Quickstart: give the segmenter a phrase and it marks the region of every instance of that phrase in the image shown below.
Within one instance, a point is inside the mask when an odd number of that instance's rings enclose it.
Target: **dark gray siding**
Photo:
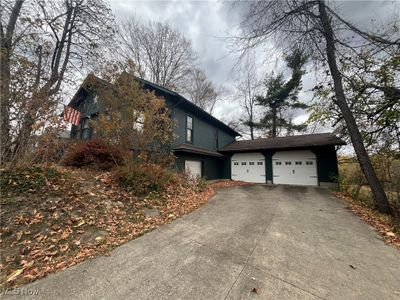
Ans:
[[[223,172],[223,167],[225,162],[225,158],[218,158],[207,156],[194,154],[184,153],[176,153],[175,155],[177,158],[175,163],[178,171],[185,171],[185,160],[193,160],[202,162],[202,175],[205,179],[210,180],[216,179],[225,178]]]
[[[186,143],[186,116],[189,115],[193,118],[193,145],[211,150],[217,150],[215,139],[216,131],[218,131],[218,149],[234,141],[238,133],[199,108],[189,101],[180,96],[166,90],[161,87],[157,87],[153,84],[139,79],[143,83],[143,87],[153,91],[158,96],[164,98],[168,107],[171,111],[171,115],[177,122],[176,132],[177,138],[174,144],[176,145]]]
[[[272,156],[274,153],[274,151],[264,151],[262,152],[265,157],[266,178],[267,183],[268,182],[272,182],[273,178],[272,160]]]
[[[231,154],[227,154],[226,156],[228,157],[224,158],[221,167],[221,178],[224,179],[231,179]]]
[[[327,146],[323,147],[318,147],[311,150],[316,154],[317,158],[317,166],[318,178],[319,182],[337,182],[338,174],[338,168],[337,155],[336,151],[335,146]]]
[[[236,138],[222,130],[219,130],[218,133],[218,137],[219,141],[218,145],[220,149],[221,148],[231,143],[232,143],[235,139]]]
[[[177,124],[176,128],[176,132],[177,137],[174,143],[176,145],[184,143],[187,143],[186,138],[186,122],[187,114],[193,118],[193,145],[211,150],[217,150],[215,146],[216,131],[218,130],[218,144],[219,148],[220,148],[234,141],[235,137],[229,134],[216,126],[185,109],[178,106],[177,106],[172,109],[172,117],[176,120]]]
[[[77,99],[76,100],[77,105],[74,108],[78,110],[81,114],[81,120],[87,118],[90,126],[91,118],[100,111],[102,110],[102,105],[101,107],[100,101],[94,101],[95,97],[95,94],[90,92],[85,89],[80,89],[78,95],[76,95]],[[71,128],[71,138],[75,138],[79,139],[84,137],[82,133],[83,131],[82,125],[83,127],[83,122],[82,121],[78,126],[72,125]],[[92,130],[90,127],[88,130],[89,132],[86,138],[90,138],[93,137]]]

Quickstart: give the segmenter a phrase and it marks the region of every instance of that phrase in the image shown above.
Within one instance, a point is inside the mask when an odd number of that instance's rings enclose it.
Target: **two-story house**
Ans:
[[[235,140],[241,135],[236,131],[200,108],[179,94],[173,91],[140,78],[136,78],[140,84],[142,88],[153,91],[158,96],[164,98],[173,118],[176,122],[175,134],[176,138],[173,142],[172,150],[176,158],[176,169],[185,170],[195,175],[202,176],[208,179],[231,179],[262,183],[309,185],[326,185],[334,183],[338,174],[336,151],[336,146],[345,144],[342,140],[329,133],[253,140]],[[89,119],[100,113],[104,108],[93,91],[88,91],[83,84],[70,102],[70,106],[80,111],[82,115],[80,125],[72,126],[71,138],[80,139],[87,139],[91,137],[91,129],[89,123]]]

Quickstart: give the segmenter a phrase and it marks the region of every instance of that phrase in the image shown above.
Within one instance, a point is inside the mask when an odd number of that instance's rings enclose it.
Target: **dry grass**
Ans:
[[[371,190],[366,181],[360,169],[359,165],[354,159],[344,158],[339,158],[339,173],[340,193],[335,193],[339,198],[344,200],[348,204],[350,209],[373,226],[383,235],[386,242],[393,244],[399,247],[400,241],[400,160],[385,156],[376,156],[372,158],[377,174],[383,185],[392,209],[392,215],[385,215],[378,212],[375,207]]]

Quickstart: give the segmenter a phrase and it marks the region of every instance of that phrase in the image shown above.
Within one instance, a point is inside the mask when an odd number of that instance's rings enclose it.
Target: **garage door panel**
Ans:
[[[261,153],[256,152],[254,153],[238,153],[233,155],[231,159],[231,178],[234,180],[238,180],[247,182],[264,183],[266,182],[265,167],[265,156]]]
[[[314,153],[308,150],[301,150],[297,151],[284,151],[276,152],[273,156],[272,162],[273,164],[273,182],[276,184],[283,184],[306,185],[318,185],[318,181],[316,163],[316,157]]]
[[[202,169],[201,165],[201,161],[187,160],[185,160],[185,169],[186,173],[187,173],[194,177],[201,177],[202,175],[201,169]]]

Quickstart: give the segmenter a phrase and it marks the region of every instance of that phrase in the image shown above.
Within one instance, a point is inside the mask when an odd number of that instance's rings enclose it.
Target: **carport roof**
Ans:
[[[346,143],[341,139],[337,137],[331,133],[323,133],[321,134],[314,134],[300,135],[284,137],[270,138],[266,138],[251,140],[246,140],[236,141],[220,149],[219,148],[219,152],[241,152],[259,150],[284,149],[304,148],[311,147],[319,146],[336,145],[345,145]]]

